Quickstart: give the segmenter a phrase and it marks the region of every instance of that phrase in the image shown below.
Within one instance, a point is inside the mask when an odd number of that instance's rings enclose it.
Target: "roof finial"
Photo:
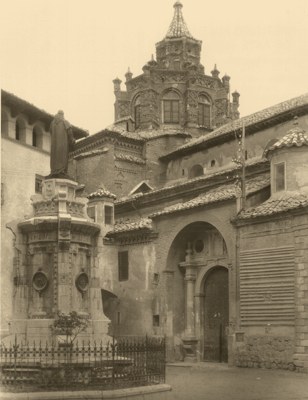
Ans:
[[[173,6],[175,10],[173,19],[169,27],[166,37],[167,38],[184,37],[193,38],[189,31],[185,22],[182,14],[182,10],[181,10],[183,6],[181,2],[180,1],[176,1]]]
[[[294,126],[298,126],[299,122],[298,124],[298,116],[294,116],[294,118],[293,122],[294,120],[293,124]]]

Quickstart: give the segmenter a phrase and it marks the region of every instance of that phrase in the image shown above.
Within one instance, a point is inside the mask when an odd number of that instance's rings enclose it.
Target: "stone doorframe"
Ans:
[[[229,298],[230,299],[230,278],[231,264],[227,258],[208,261],[204,259],[204,262],[198,261],[187,261],[180,263],[180,267],[185,270],[185,309],[185,331],[182,338],[185,351],[185,361],[203,361],[204,339],[204,286],[205,280],[211,270],[216,267],[222,267],[228,270]],[[230,300],[229,301],[229,314],[230,312]],[[228,341],[231,339],[228,336]],[[228,344],[228,348],[230,348],[229,343]]]

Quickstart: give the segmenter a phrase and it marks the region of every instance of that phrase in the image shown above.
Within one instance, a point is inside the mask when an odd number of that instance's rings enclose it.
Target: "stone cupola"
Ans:
[[[184,19],[182,12],[183,4],[178,0],[174,5],[174,15],[165,38],[163,40],[156,44],[156,56],[159,67],[165,68],[171,70],[175,70],[182,69],[189,66],[194,66],[203,70],[203,68],[200,63],[201,46],[202,42],[194,38],[189,31]]]

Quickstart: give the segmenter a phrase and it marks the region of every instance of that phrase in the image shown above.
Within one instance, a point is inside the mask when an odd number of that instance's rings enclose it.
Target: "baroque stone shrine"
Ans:
[[[13,297],[13,317],[10,328],[11,334],[17,335],[17,341],[48,341],[52,340],[51,324],[59,312],[67,314],[73,310],[89,319],[89,324],[86,331],[82,333],[81,337],[91,341],[104,339],[107,334],[109,319],[103,315],[101,295],[97,277],[95,240],[100,229],[98,224],[91,221],[87,215],[86,210],[87,199],[78,197],[78,184],[72,180],[64,179],[45,179],[42,185],[42,194],[32,195],[33,215],[26,219],[10,225],[10,229],[15,233],[14,279],[15,289]]]

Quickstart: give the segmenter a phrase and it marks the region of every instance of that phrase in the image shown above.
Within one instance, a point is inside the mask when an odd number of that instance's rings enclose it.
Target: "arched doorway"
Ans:
[[[211,269],[207,275],[204,282],[204,347],[203,345],[204,352],[203,356],[205,361],[226,362],[228,361],[228,342],[227,329],[229,322],[229,298],[228,269],[218,266]]]

